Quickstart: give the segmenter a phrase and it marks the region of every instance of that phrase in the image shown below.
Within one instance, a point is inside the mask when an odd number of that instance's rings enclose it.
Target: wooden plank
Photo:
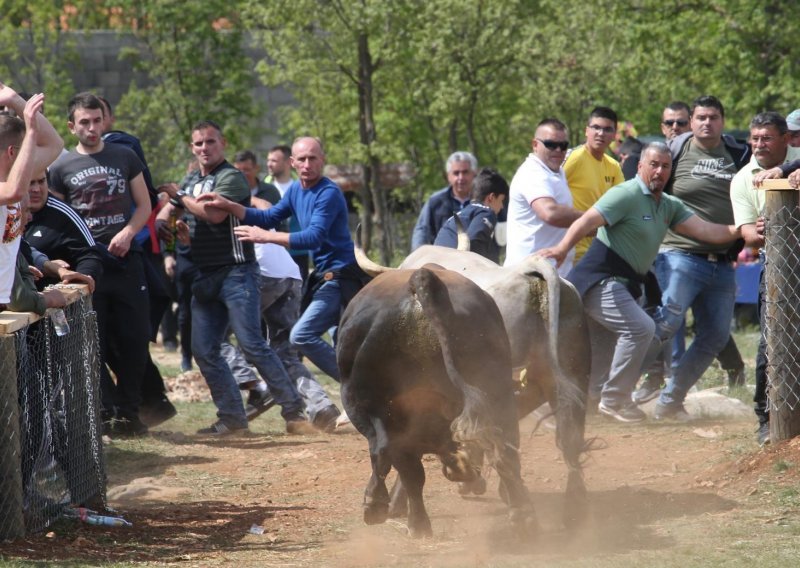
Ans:
[[[797,191],[797,188],[790,187],[788,179],[783,178],[781,179],[773,179],[765,180],[760,187],[756,187],[755,189],[760,189],[768,191],[785,190]]]
[[[11,334],[41,319],[41,316],[31,312],[19,312],[5,311],[0,314],[0,335],[6,335]],[[59,284],[49,288],[60,290],[66,298],[68,305],[77,301],[84,296],[89,295],[88,286],[81,284],[73,284],[63,285]]]

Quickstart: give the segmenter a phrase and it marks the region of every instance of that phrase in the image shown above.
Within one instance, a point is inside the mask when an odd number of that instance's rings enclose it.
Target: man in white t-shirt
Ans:
[[[17,116],[6,114],[0,115],[0,236],[0,304],[3,310],[10,301],[10,296],[13,285],[17,254],[25,223],[19,203],[27,191],[34,172],[42,171],[56,159],[63,148],[63,141],[41,112],[44,102],[44,94],[32,95],[27,102],[12,89],[0,82],[0,106],[12,110]]]
[[[537,250],[554,246],[561,241],[568,228],[582,213],[574,208],[571,194],[562,165],[568,146],[568,135],[566,125],[557,119],[549,118],[538,123],[532,143],[532,151],[513,177],[510,188],[505,266],[513,265]],[[561,276],[565,276],[571,270],[574,253],[572,249],[558,271]]]

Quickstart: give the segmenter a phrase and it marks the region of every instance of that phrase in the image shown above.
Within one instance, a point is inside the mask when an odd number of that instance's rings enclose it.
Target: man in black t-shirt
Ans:
[[[123,146],[103,143],[103,109],[101,101],[89,93],[79,93],[69,102],[68,128],[79,139],[76,148],[56,161],[49,170],[51,192],[74,208],[87,223],[96,242],[105,250],[104,271],[93,296],[93,306],[97,313],[102,358],[116,375],[116,385],[105,367],[101,367],[102,416],[107,434],[120,436],[143,434],[148,429],[140,420],[141,384],[148,355],[149,319],[149,302],[140,249],[132,239],[145,224],[152,210],[142,172],[143,165],[134,152]]]

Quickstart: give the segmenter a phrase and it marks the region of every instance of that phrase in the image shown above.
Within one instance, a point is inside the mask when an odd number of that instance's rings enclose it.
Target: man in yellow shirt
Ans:
[[[598,106],[591,111],[585,131],[586,142],[570,153],[566,160],[564,168],[568,184],[573,197],[573,206],[580,211],[587,211],[610,188],[624,181],[624,179],[619,163],[605,152],[616,137],[617,114],[608,107]],[[581,258],[588,248],[592,237],[585,237],[576,244],[575,263]]]

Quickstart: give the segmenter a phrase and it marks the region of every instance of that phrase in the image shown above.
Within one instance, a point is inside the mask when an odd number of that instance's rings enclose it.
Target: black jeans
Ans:
[[[767,369],[768,362],[767,355],[766,299],[765,268],[761,273],[759,281],[758,302],[758,314],[761,331],[756,358],[755,379],[754,410],[761,424],[769,422],[768,386]]]

